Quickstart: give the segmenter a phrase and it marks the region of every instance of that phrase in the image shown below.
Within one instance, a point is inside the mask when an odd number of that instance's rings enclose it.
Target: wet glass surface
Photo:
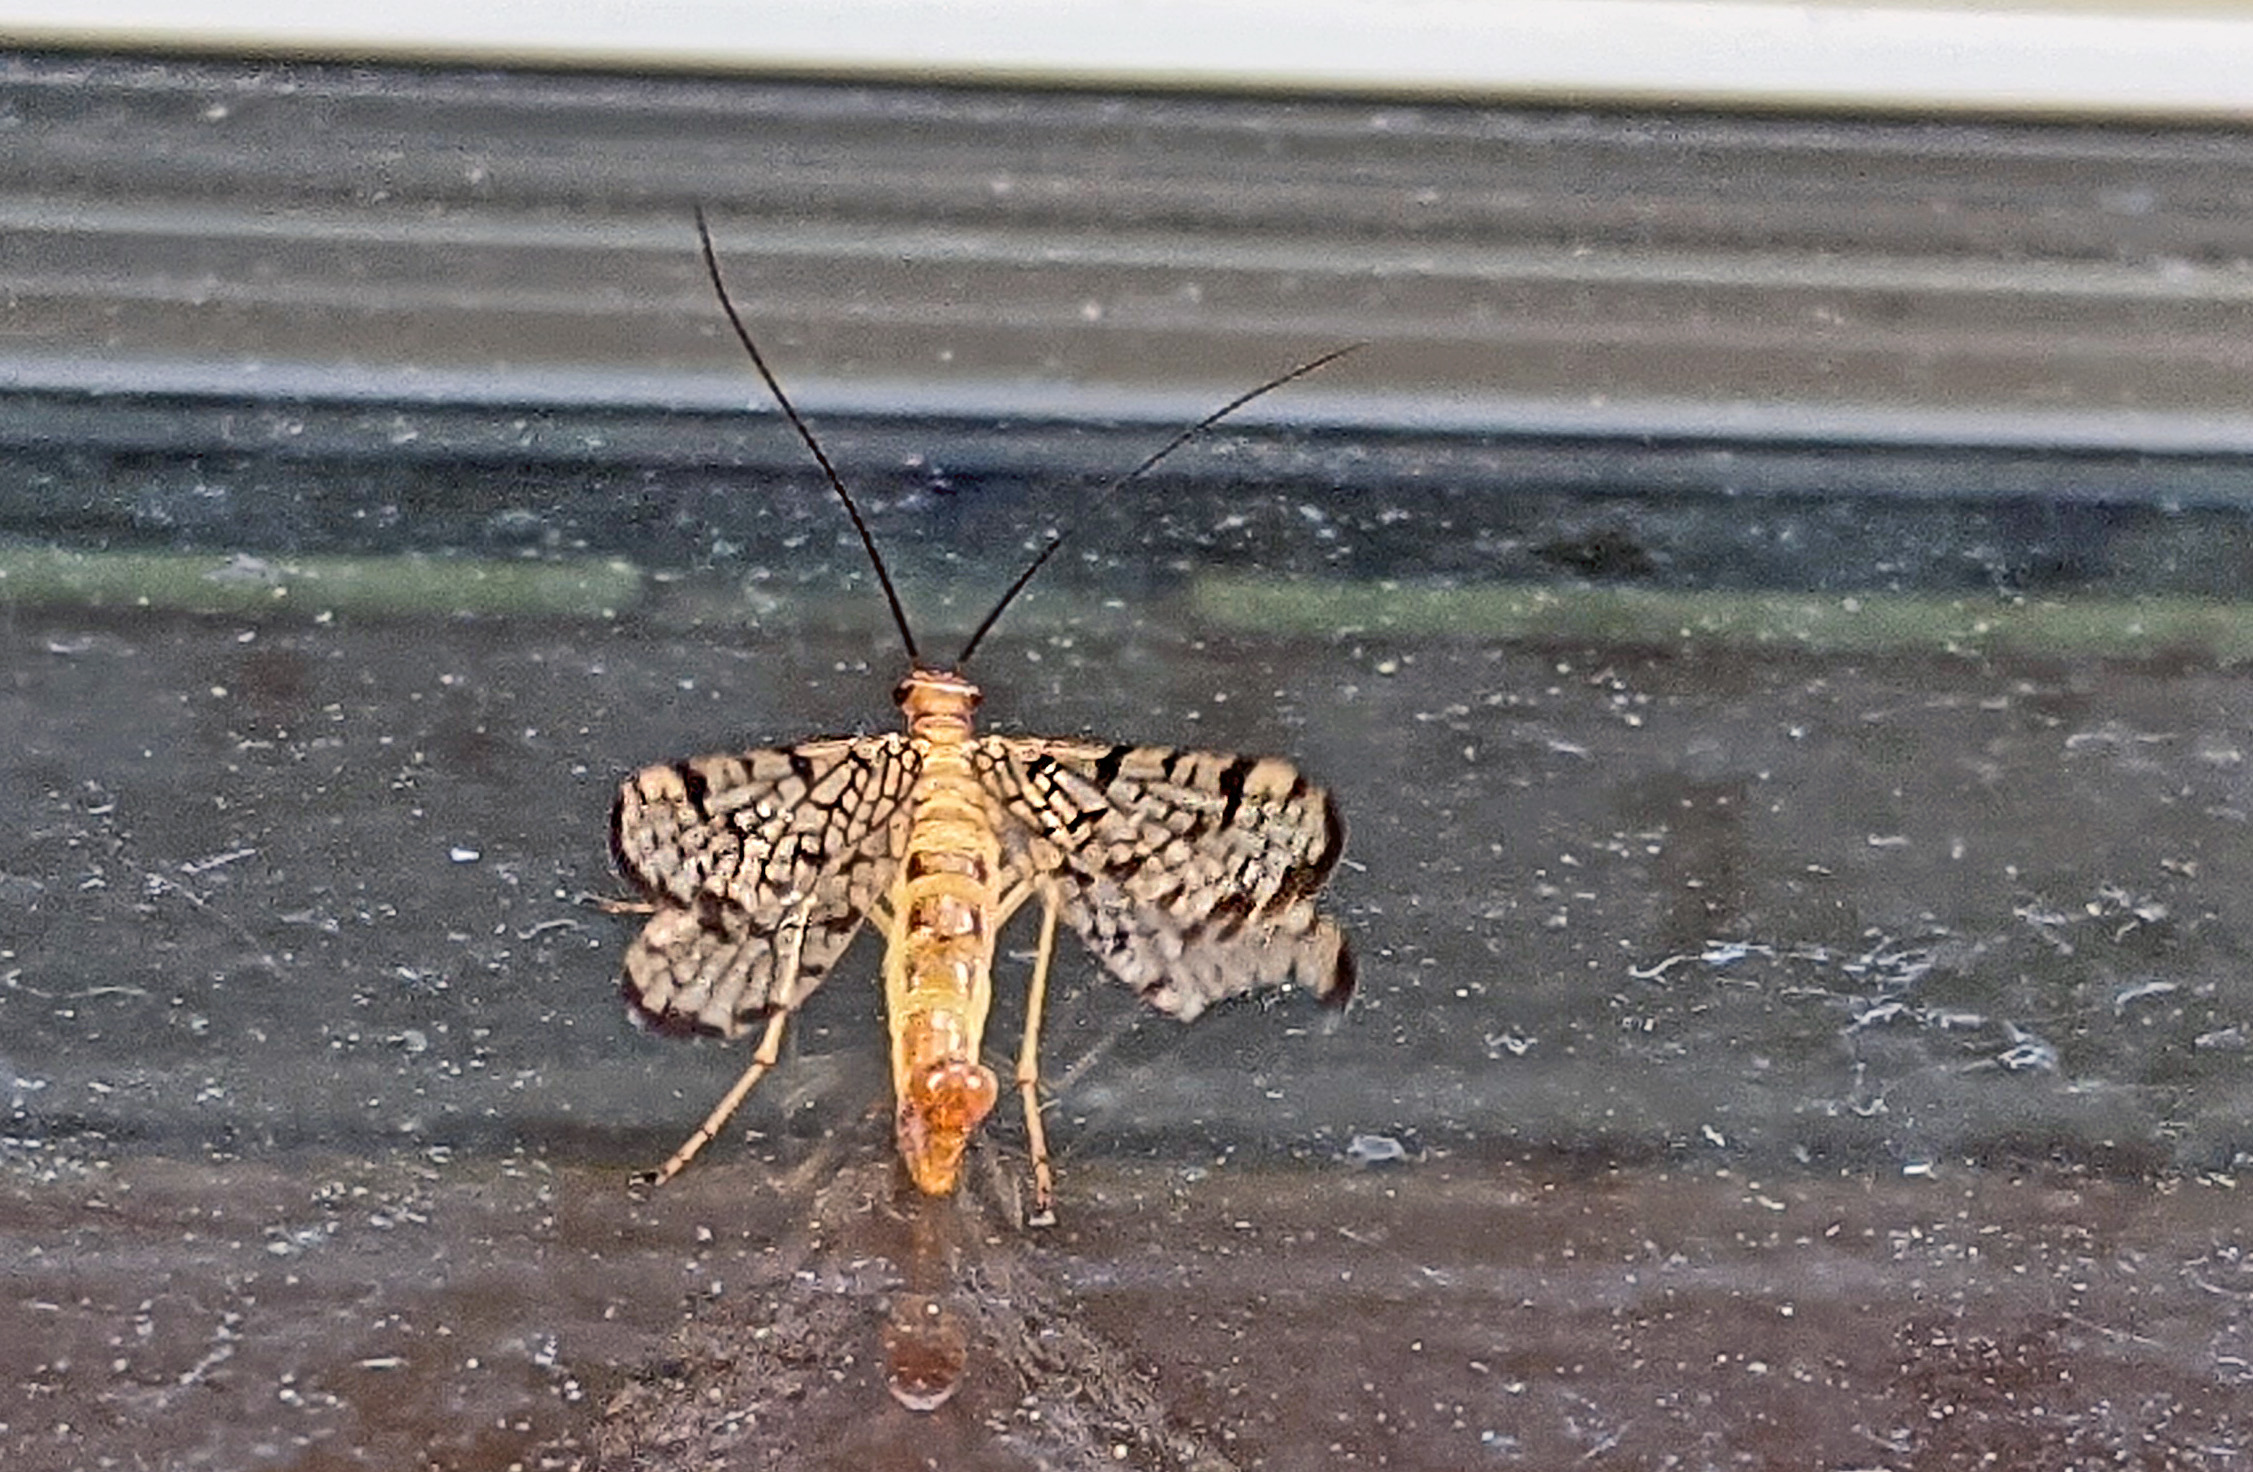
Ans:
[[[867,938],[809,1004],[781,1067],[703,1160],[657,1194],[629,1192],[736,1076],[743,1049],[638,1033],[620,1004],[606,821],[616,782],[640,764],[891,724],[898,642],[839,510],[772,417],[674,405],[63,387],[56,372],[7,394],[9,520],[0,547],[0,1084],[10,1103],[0,1178],[0,1443],[10,1467],[1223,1467],[2231,1465],[2253,1448],[2253,1255],[2236,1186],[2253,1157],[2253,866],[2245,459],[2226,442],[2168,449],[1525,428],[1514,434],[1289,409],[1202,442],[1129,491],[1096,492],[1165,436],[1144,396],[1066,416],[887,409],[879,384],[821,422],[930,643],[949,647],[1053,527],[1073,539],[977,656],[991,728],[1285,754],[1335,791],[1351,835],[1329,893],[1361,956],[1360,990],[1342,1017],[1293,995],[1227,1004],[1186,1027],[1146,1012],[1067,945],[1045,1027],[1059,1223],[1024,1226],[1022,1126],[998,1110],[957,1200],[915,1199],[892,1164],[876,946]],[[1401,387],[1381,340],[1308,393],[1323,406]],[[996,1040],[1014,1045],[1030,917],[1003,938]],[[952,1383],[936,1411],[904,1408],[902,1380]]]

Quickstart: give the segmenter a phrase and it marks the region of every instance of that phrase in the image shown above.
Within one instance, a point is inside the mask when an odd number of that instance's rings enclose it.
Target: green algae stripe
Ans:
[[[217,553],[75,551],[56,548],[0,547],[0,605],[58,604],[220,613],[286,612],[308,616],[327,611],[356,613],[599,616],[634,605],[642,596],[643,574],[629,564],[614,561],[526,562],[416,556],[354,556],[258,557]]]
[[[1810,652],[1911,652],[2008,653],[2077,658],[2195,657],[2227,664],[2253,659],[2253,603],[2179,596],[2138,598],[2088,596],[2005,599],[1914,593],[1807,594],[1748,591],[1661,591],[1604,587],[1500,585],[1443,588],[1375,583],[1287,582],[1247,577],[1200,577],[1190,595],[1198,618],[1253,633],[1331,635],[1355,629],[1419,638],[1521,639],[1608,643],[1766,645]]]

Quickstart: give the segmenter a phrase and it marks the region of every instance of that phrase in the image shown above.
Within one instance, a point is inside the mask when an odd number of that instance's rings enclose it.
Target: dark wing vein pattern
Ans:
[[[785,922],[803,907],[807,917],[794,990],[801,1000],[827,974],[889,885],[904,842],[917,759],[906,737],[893,734],[808,742],[793,747],[708,756],[645,768],[623,784],[613,811],[612,846],[619,868],[657,907],[626,953],[623,982],[630,997],[652,1019],[737,1036],[774,1005]]]
[[[1063,915],[1110,971],[1159,1009],[1186,1020],[1217,1000],[1262,986],[1295,982],[1325,1001],[1342,1004],[1353,986],[1353,961],[1343,933],[1313,900],[1343,846],[1343,825],[1329,796],[1280,759],[1032,738],[986,737],[977,741],[975,760],[982,781],[1011,821],[1003,838],[1012,860],[1057,889]]]

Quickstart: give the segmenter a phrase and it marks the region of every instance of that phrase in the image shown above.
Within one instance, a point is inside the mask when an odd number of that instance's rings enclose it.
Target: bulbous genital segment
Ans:
[[[940,1061],[913,1073],[899,1103],[896,1132],[900,1151],[918,1188],[930,1195],[950,1194],[956,1188],[961,1161],[971,1136],[999,1098],[998,1080],[990,1068],[960,1058]]]

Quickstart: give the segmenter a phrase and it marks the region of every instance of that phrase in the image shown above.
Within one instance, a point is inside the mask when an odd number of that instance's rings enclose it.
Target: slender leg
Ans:
[[[774,1007],[751,1063],[703,1122],[659,1168],[636,1178],[636,1184],[652,1188],[664,1185],[688,1165],[704,1147],[713,1140],[764,1075],[776,1064],[786,1026],[800,1000],[795,991],[806,926],[811,902],[801,906],[777,933],[780,949]]]
[[[1043,918],[1032,977],[1028,989],[1024,1029],[1015,1078],[1022,1102],[1034,1179],[1033,1211],[1026,1220],[1030,1226],[1053,1225],[1053,1182],[1038,1096],[1039,1069],[1038,1052],[1046,983],[1053,955],[1058,909],[1054,894],[1042,891]]]

